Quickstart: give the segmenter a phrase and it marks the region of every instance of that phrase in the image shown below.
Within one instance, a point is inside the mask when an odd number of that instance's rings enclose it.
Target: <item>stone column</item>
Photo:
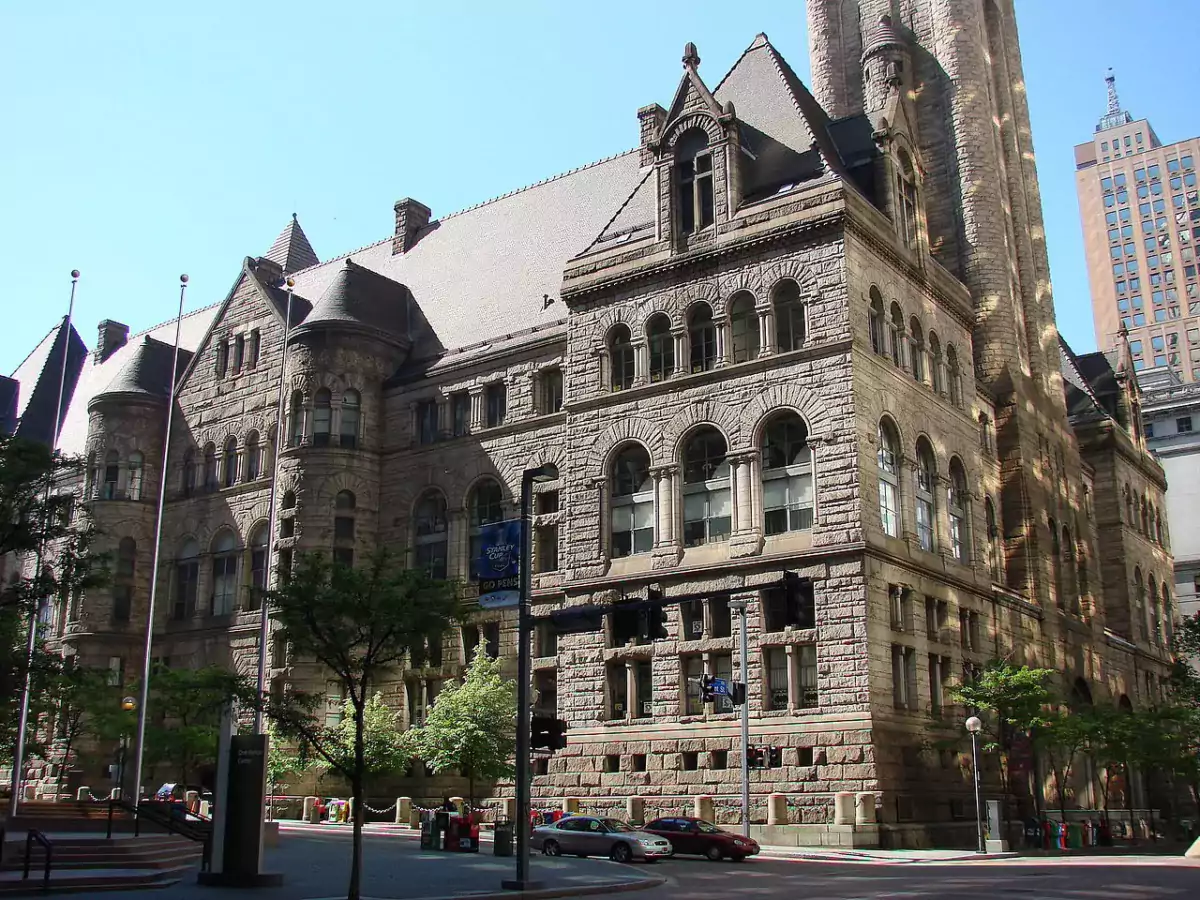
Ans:
[[[758,316],[760,339],[760,347],[759,356],[769,356],[780,351],[776,342],[773,309],[769,303],[755,308]]]
[[[734,531],[741,532],[752,530],[754,521],[752,503],[751,477],[752,461],[748,456],[737,457],[733,462],[733,475],[736,482],[736,502],[734,520]]]
[[[714,821],[714,801],[711,796],[703,795],[694,797],[694,805],[693,816],[710,822]]]
[[[649,383],[649,358],[648,345],[645,339],[635,339],[633,343],[633,347],[635,359],[635,366],[634,385],[643,385]]]
[[[644,798],[637,796],[626,797],[627,817],[628,821],[636,823],[643,823],[645,820],[645,802]]]
[[[311,823],[316,821],[317,817],[316,805],[318,800],[316,796],[308,796],[303,799],[302,820]]]
[[[789,710],[794,710],[797,705],[797,700],[800,696],[799,662],[797,656],[797,649],[795,645],[789,644],[785,648],[788,686]]]
[[[688,342],[688,334],[685,326],[678,326],[671,329],[671,333],[674,340],[675,374],[686,374],[690,372],[690,350]]]
[[[598,367],[598,389],[602,392],[608,392],[611,386],[609,376],[610,369],[608,348],[605,346],[595,351]]]
[[[855,825],[868,825],[876,823],[876,795],[872,792],[861,792],[856,795],[855,810]]]
[[[636,707],[638,697],[636,679],[636,664],[632,661],[628,659],[625,663],[626,673],[626,718],[640,718],[640,711]]]
[[[484,392],[482,387],[475,387],[470,389],[469,393],[470,405],[470,432],[476,432],[480,430],[484,427],[485,416],[484,401]]]
[[[727,349],[732,342],[726,339],[730,328],[727,316],[721,319],[714,319],[713,323],[715,331],[716,346],[715,369],[729,364],[726,355]]]
[[[855,793],[847,791],[834,793],[834,826],[852,826],[856,821]]]
[[[412,817],[412,800],[408,797],[400,797],[396,799],[395,824],[402,824],[407,825],[410,821]]]

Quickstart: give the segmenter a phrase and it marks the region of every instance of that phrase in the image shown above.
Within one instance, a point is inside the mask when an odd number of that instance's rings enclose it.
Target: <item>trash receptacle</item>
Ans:
[[[493,844],[495,856],[513,856],[514,825],[508,819],[497,820],[494,831]]]
[[[1083,845],[1083,831],[1082,826],[1078,823],[1067,823],[1067,847],[1070,849],[1081,849]]]

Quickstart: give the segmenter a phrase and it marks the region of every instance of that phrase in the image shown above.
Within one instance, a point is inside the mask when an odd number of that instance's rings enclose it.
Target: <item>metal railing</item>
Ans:
[[[23,876],[23,880],[29,878],[32,859],[32,845],[35,840],[44,848],[46,854],[43,877],[43,888],[48,890],[52,863],[53,849],[53,843],[44,833],[37,829],[29,829],[26,840]]]
[[[140,836],[141,822],[143,818],[152,824],[185,838],[202,844],[201,870],[208,871],[211,867],[212,831],[211,820],[187,812],[181,817],[175,814],[175,807],[148,801],[134,803],[114,798],[109,801],[107,836],[111,840],[114,813],[116,809],[121,809],[132,814],[134,818],[134,835]]]

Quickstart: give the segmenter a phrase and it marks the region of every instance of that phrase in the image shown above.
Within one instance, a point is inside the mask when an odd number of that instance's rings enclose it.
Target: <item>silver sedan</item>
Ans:
[[[553,856],[569,854],[581,857],[594,856],[606,856],[615,861],[625,863],[635,860],[655,861],[673,855],[672,844],[665,838],[637,830],[628,824],[617,819],[585,816],[572,816],[535,829],[533,833],[532,848],[541,850],[544,855]]]

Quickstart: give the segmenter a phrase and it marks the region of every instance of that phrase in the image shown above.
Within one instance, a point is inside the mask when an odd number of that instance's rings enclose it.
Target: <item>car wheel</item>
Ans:
[[[555,857],[561,856],[561,848],[558,842],[552,839],[544,841],[542,849],[544,855]]]
[[[705,856],[712,861],[720,861],[723,857],[723,853],[719,846],[713,845],[708,848],[705,852]]]
[[[730,857],[731,861],[738,863],[742,862],[747,858],[743,855],[735,855]]]
[[[625,843],[617,843],[612,847],[610,855],[613,861],[621,863],[629,863],[632,859],[632,851],[629,845]]]

